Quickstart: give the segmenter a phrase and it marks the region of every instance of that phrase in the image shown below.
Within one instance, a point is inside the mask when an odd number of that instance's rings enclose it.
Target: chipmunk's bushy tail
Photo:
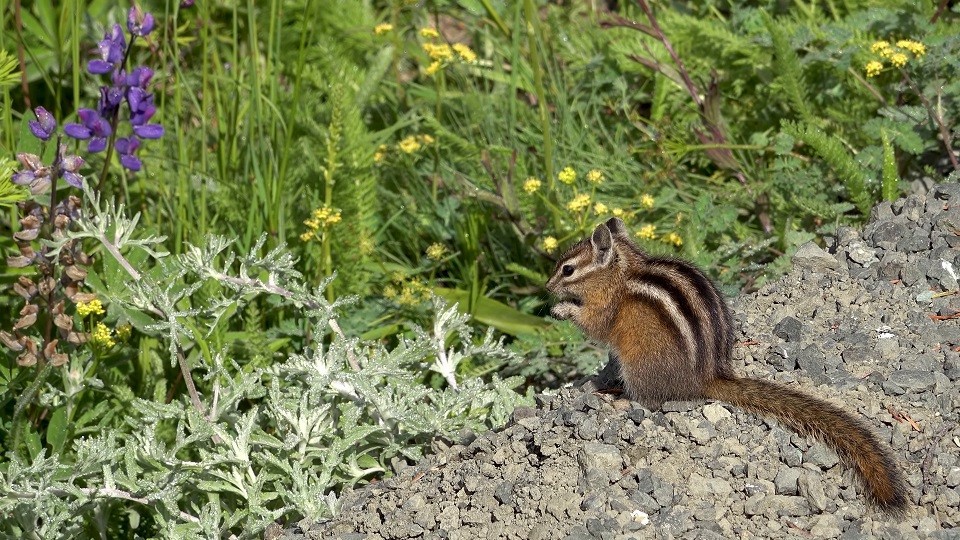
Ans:
[[[705,391],[707,397],[726,402],[750,412],[771,415],[803,435],[821,440],[833,447],[844,462],[852,466],[865,487],[868,499],[882,510],[895,514],[902,514],[906,509],[908,492],[903,478],[891,453],[863,423],[850,414],[831,404],[776,383],[748,378],[716,378],[708,384]]]

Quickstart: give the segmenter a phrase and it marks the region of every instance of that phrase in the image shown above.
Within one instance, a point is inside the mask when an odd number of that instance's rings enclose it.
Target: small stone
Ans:
[[[832,468],[839,463],[838,457],[832,449],[819,442],[814,442],[811,446],[804,454],[804,462],[812,464],[817,466],[824,470]]]
[[[840,263],[834,257],[812,242],[807,242],[799,247],[792,259],[793,264],[797,267],[817,271],[838,270],[840,267]]]
[[[907,391],[913,393],[920,393],[931,389],[934,387],[936,380],[933,373],[924,371],[914,370],[899,370],[890,374],[888,378],[889,382],[897,385]]]
[[[798,481],[801,475],[801,469],[797,468],[786,468],[779,470],[774,480],[774,484],[776,488],[776,494],[785,495],[798,495]]]
[[[825,511],[827,507],[827,499],[820,474],[810,471],[804,471],[799,480],[800,494],[804,496],[811,508],[816,511],[821,512]]]
[[[803,323],[796,318],[791,316],[787,316],[780,320],[774,327],[773,331],[775,335],[786,341],[796,342],[801,340],[803,332]]]
[[[865,267],[879,260],[874,249],[868,247],[861,243],[858,242],[850,245],[848,249],[848,257],[855,263],[862,267]]]
[[[815,538],[836,538],[840,536],[842,532],[841,526],[843,521],[840,517],[830,514],[823,514],[813,519],[809,533]]]
[[[580,476],[578,483],[582,491],[586,492],[591,489],[604,489],[608,487],[613,479],[620,477],[620,472],[624,467],[623,457],[616,446],[602,443],[586,442],[577,454],[577,459],[580,466]]]
[[[947,474],[945,481],[947,486],[954,488],[960,485],[960,467],[956,466],[952,466]]]
[[[732,415],[721,403],[712,403],[704,406],[703,405],[702,412],[705,418],[711,423],[716,424],[720,421],[731,417]]]

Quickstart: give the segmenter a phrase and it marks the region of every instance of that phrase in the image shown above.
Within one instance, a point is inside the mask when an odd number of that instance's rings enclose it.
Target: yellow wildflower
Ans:
[[[876,42],[871,45],[871,51],[882,56],[886,56],[891,53],[892,49],[890,43],[884,40],[881,40]]]
[[[83,317],[91,314],[102,315],[105,313],[101,301],[98,299],[94,299],[89,302],[78,302],[76,309],[77,314]]]
[[[637,237],[645,239],[654,239],[655,237],[656,226],[652,224],[647,224],[642,227],[636,234]]]
[[[359,243],[359,247],[360,253],[364,255],[368,255],[372,254],[375,250],[375,245],[372,239],[367,235],[363,235]]]
[[[563,183],[568,185],[573,183],[576,179],[576,173],[572,167],[567,166],[558,173],[558,180]]]
[[[620,218],[621,218],[625,215],[625,211],[621,208],[614,208],[611,212],[613,216]]]
[[[434,144],[435,140],[431,135],[427,134],[422,134],[417,136],[418,141],[422,144],[425,145]]]
[[[393,30],[393,25],[389,23],[382,23],[375,26],[373,32],[374,30],[375,35],[383,35]]]
[[[406,276],[404,272],[397,270],[399,271],[392,272],[390,280],[399,283],[405,280]]]
[[[422,46],[423,49],[432,60],[439,61],[450,60],[453,56],[453,50],[449,45],[445,44],[424,43]]]
[[[586,194],[581,194],[576,196],[570,201],[566,205],[567,209],[573,212],[579,212],[590,206],[590,196]]]
[[[865,69],[867,77],[874,77],[881,73],[884,67],[882,63],[875,60],[871,60],[865,65]]]
[[[446,252],[446,248],[443,244],[439,243],[432,243],[426,250],[426,256],[430,259],[435,261],[439,261],[443,257]]]
[[[103,322],[98,322],[91,333],[91,342],[99,346],[106,348],[112,347],[117,343],[113,340],[111,331]]]
[[[601,184],[604,180],[604,176],[602,172],[596,169],[594,169],[589,171],[586,175],[586,179],[589,183],[596,184]]]
[[[652,209],[655,204],[655,199],[651,195],[647,194],[643,194],[640,199],[641,206],[647,209]]]
[[[387,285],[383,290],[382,294],[385,298],[390,299],[394,298],[398,295],[398,291],[396,289],[393,285]]]
[[[532,194],[538,191],[542,185],[541,181],[533,177],[529,177],[523,184],[523,189],[527,194]]]
[[[442,65],[441,61],[434,61],[424,69],[425,74],[431,76],[435,74],[441,69]]]
[[[558,240],[551,236],[549,236],[543,239],[543,248],[547,253],[551,253],[557,249],[558,245]]]
[[[898,52],[890,56],[890,60],[892,64],[896,67],[902,67],[907,64],[908,59],[907,55],[901,52]]]
[[[421,144],[417,140],[416,136],[409,136],[401,140],[398,144],[398,148],[403,152],[409,154],[415,152],[421,148]]]
[[[926,49],[924,44],[920,42],[912,40],[904,39],[896,42],[897,47],[907,50],[914,54],[917,58],[922,57],[926,53]]]
[[[609,211],[608,206],[603,203],[599,203],[599,202],[594,205],[594,212],[599,215],[603,215],[607,213]]]
[[[435,39],[440,37],[439,32],[435,28],[429,27],[425,27],[420,30],[420,34],[423,38],[430,39]]]
[[[399,295],[396,300],[399,304],[408,306],[412,306],[418,304],[418,299],[417,299],[413,289],[408,285],[404,285]]]
[[[125,342],[129,339],[132,334],[132,326],[129,324],[124,324],[117,327],[116,330],[117,337],[122,341]]]
[[[471,64],[475,63],[477,60],[477,56],[473,50],[469,46],[459,43],[457,43],[452,46],[453,49],[458,55],[463,62]]]
[[[300,235],[300,241],[307,242],[317,237],[316,232],[322,229],[326,229],[342,220],[341,211],[324,206],[313,210],[310,217],[303,222],[309,229]]]
[[[667,243],[673,244],[674,246],[678,247],[682,246],[683,242],[681,237],[675,232],[671,232],[663,236],[662,240]]]

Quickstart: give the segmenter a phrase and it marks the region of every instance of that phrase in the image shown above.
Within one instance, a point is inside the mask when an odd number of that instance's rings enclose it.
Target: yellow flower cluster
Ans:
[[[655,204],[655,199],[651,195],[647,194],[643,194],[640,199],[641,207],[648,209],[652,209]]]
[[[590,206],[591,203],[590,196],[586,194],[580,194],[576,196],[566,204],[566,208],[572,212],[579,212]]]
[[[374,26],[374,34],[380,36],[388,33],[394,29],[393,25],[389,23],[382,23]]]
[[[112,331],[103,322],[98,322],[91,333],[90,339],[93,344],[105,348],[113,347],[116,343],[112,336]]]
[[[374,154],[373,158],[375,163],[381,163],[386,156],[389,149],[387,145],[381,143],[378,147]]]
[[[656,236],[656,226],[652,224],[648,224],[643,226],[640,230],[636,232],[636,236],[643,239],[654,239]]]
[[[626,214],[626,212],[621,208],[614,208],[611,212],[613,216],[620,218],[623,218]]]
[[[676,247],[680,247],[683,243],[682,238],[678,234],[674,232],[670,232],[662,237],[662,241],[672,244]]]
[[[403,282],[401,277],[398,284],[391,284],[386,286],[383,290],[383,297],[403,306],[413,306],[428,300],[433,296],[433,292],[422,282],[418,280],[412,280],[407,282]]]
[[[605,178],[602,172],[598,170],[594,169],[589,171],[586,175],[586,179],[589,183],[597,185],[603,182]]]
[[[608,213],[609,209],[606,204],[598,202],[594,206],[594,212],[598,215],[603,215],[607,213]]]
[[[422,48],[432,61],[424,70],[427,75],[433,75],[456,60],[463,63],[470,64],[476,63],[478,58],[475,52],[467,45],[460,43],[456,43],[452,45],[445,43],[438,43],[430,41],[422,44]],[[435,40],[441,37],[438,31],[433,28],[427,27],[420,30],[420,34],[424,39]]]
[[[427,134],[421,134],[419,135],[411,135],[401,140],[397,145],[399,150],[407,154],[411,154],[417,151],[426,145],[434,143],[435,139],[431,136]]]
[[[558,180],[563,183],[569,185],[574,183],[576,179],[577,175],[575,170],[571,167],[567,166],[558,173]]]
[[[432,243],[426,250],[426,256],[430,259],[435,261],[439,261],[446,253],[446,248],[443,244],[439,243]]]
[[[88,302],[79,302],[76,307],[76,313],[82,317],[85,317],[91,314],[102,315],[105,313],[101,301],[98,299],[94,299]]]
[[[132,326],[129,324],[124,324],[116,327],[116,334],[119,340],[125,343],[131,337],[132,333]]]
[[[309,230],[300,235],[300,239],[305,242],[310,240],[316,237],[319,230],[328,228],[342,220],[341,211],[324,206],[316,209],[312,212],[311,217],[303,222]]]
[[[532,194],[538,191],[542,185],[541,181],[533,177],[529,177],[523,184],[523,190],[528,194]]]
[[[915,58],[920,58],[926,54],[926,48],[924,44],[915,40],[903,39],[893,44],[885,40],[881,40],[873,43],[870,48],[871,52],[879,57],[879,59],[874,59],[867,62],[864,67],[867,77],[874,77],[880,74],[885,66],[883,62],[885,60],[889,61],[891,65],[898,68],[902,68],[908,63],[909,59],[908,53],[912,54]]]
[[[551,236],[549,236],[543,239],[543,248],[547,253],[551,253],[557,249],[558,245],[558,240]]]

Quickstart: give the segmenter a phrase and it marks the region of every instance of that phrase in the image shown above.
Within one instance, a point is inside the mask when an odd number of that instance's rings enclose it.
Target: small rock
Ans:
[[[776,488],[776,494],[785,495],[798,495],[798,481],[801,475],[802,470],[798,468],[785,468],[778,471],[774,480],[774,484]]]
[[[899,370],[890,374],[888,378],[889,382],[893,383],[909,392],[916,393],[924,392],[933,388],[935,384],[936,380],[932,372],[913,370]]]
[[[815,442],[811,446],[804,454],[804,462],[812,464],[817,466],[824,470],[829,469],[838,464],[839,460],[837,454],[830,448],[819,442]]]
[[[813,242],[807,242],[799,247],[792,259],[793,264],[798,267],[822,272],[830,270],[838,270],[841,264],[831,255],[827,253]]]
[[[796,317],[788,316],[782,319],[775,325],[773,330],[775,335],[786,341],[795,342],[801,340],[803,332],[803,324]]]
[[[720,403],[710,403],[702,407],[702,413],[709,422],[716,424],[722,420],[729,418],[733,415]]]

